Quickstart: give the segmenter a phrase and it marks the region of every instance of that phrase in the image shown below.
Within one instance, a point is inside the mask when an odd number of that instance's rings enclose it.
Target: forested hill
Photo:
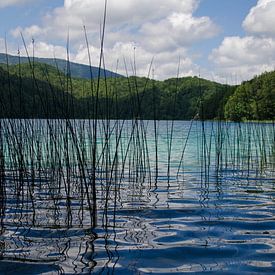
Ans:
[[[226,104],[225,109],[225,117],[230,120],[238,121],[245,120],[275,120],[275,71],[272,72],[264,73],[256,77],[249,81],[247,81],[238,86],[233,95],[229,99]]]
[[[173,78],[163,81],[159,81],[137,77],[119,77],[89,80],[82,78],[70,78],[52,66],[36,62],[33,71],[28,64],[11,65],[8,74],[6,65],[0,65],[0,117],[33,117],[60,118],[64,117],[77,118],[121,118],[130,119],[134,117],[139,117],[145,119],[190,119],[195,117],[199,119],[221,119],[225,117],[232,120],[251,119],[274,119],[274,89],[275,73],[266,73],[237,87],[221,84],[196,77]]]
[[[92,78],[98,78],[99,74],[101,78],[108,77],[106,78],[113,77],[111,78],[118,77],[122,77],[122,75],[116,73],[106,69],[106,70],[101,69],[100,71],[97,67],[92,66],[90,71],[90,66],[85,65],[72,62],[70,62],[70,70],[72,77],[90,79],[91,77],[91,70],[92,72]],[[39,58],[35,57],[34,60],[35,62],[47,64],[56,67],[56,65],[59,69],[59,70],[64,72],[67,71],[67,66],[68,62],[67,61],[62,59],[44,58]],[[8,58],[9,64],[14,65],[18,64],[19,62],[19,57],[17,56],[8,55],[8,57],[6,54],[0,53],[0,63],[6,64],[7,62],[7,56]],[[26,57],[20,57],[20,62],[23,63],[29,63],[29,59]],[[30,57],[32,63],[33,60],[31,56],[31,58]]]

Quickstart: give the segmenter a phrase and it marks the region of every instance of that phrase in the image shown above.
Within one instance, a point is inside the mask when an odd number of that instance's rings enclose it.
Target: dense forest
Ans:
[[[275,72],[265,73],[241,84],[230,97],[225,106],[225,117],[230,120],[238,121],[245,120],[275,120]]]
[[[29,64],[11,65],[8,69],[5,64],[0,67],[0,85],[1,93],[2,117],[60,117],[91,118],[95,117],[104,118],[128,118],[139,117],[145,119],[189,119],[199,115],[203,118],[210,119],[223,116],[223,106],[233,91],[232,87],[213,82],[195,77],[177,78],[160,81],[152,80],[147,78],[129,77],[98,79],[89,80],[70,77],[49,65],[39,63],[35,63],[32,68]]]
[[[65,117],[72,118],[122,118],[129,119],[138,117],[144,119],[229,119],[234,121],[253,119],[261,120],[266,119],[274,119],[275,101],[275,73],[266,73],[238,86],[225,85],[196,77],[173,78],[163,81],[158,81],[146,78],[136,77],[112,77],[95,79],[74,78],[50,65],[41,63],[35,63],[31,65],[27,63],[7,66],[3,63],[0,67],[0,117],[31,118],[61,118]]]

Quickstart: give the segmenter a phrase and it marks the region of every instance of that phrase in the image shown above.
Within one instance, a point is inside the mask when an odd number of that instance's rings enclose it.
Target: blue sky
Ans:
[[[200,5],[198,9],[195,13],[196,16],[209,16],[217,25],[221,27],[221,32],[215,37],[195,46],[195,49],[201,52],[206,56],[210,53],[212,49],[218,46],[222,41],[225,36],[244,36],[245,32],[242,27],[242,23],[251,8],[257,4],[257,0],[202,0]],[[203,59],[201,64],[207,65],[207,60]]]
[[[123,59],[125,58],[129,67],[135,51],[138,75],[148,75],[150,60],[154,57],[154,65],[155,77],[159,79],[165,79],[176,75],[179,56],[181,60],[181,75],[196,75],[222,82],[239,82],[250,78],[266,70],[273,70],[275,58],[275,33],[274,27],[275,0],[149,0],[108,0],[107,29],[105,43],[105,59],[109,69],[114,69],[118,60],[120,61],[119,72],[124,73]],[[66,40],[69,29],[70,39],[71,60],[81,63],[88,63],[88,58],[82,29],[83,23],[87,27],[93,64],[97,65],[99,53],[100,22],[102,21],[103,5],[103,0],[0,0],[0,50],[4,52],[4,38],[6,33],[10,53],[16,53],[18,46],[24,55],[20,33],[22,32],[30,48],[31,38],[35,38],[35,55],[42,57],[66,57]]]

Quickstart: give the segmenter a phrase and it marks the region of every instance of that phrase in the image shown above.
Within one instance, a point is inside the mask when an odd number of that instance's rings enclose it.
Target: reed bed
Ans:
[[[88,224],[94,228],[97,224],[97,211],[103,211],[102,225],[108,226],[109,211],[113,214],[122,191],[120,186],[127,181],[130,188],[127,192],[133,197],[133,205],[138,206],[139,202],[134,200],[140,197],[134,195],[156,187],[159,179],[166,178],[168,190],[171,178],[183,179],[185,174],[185,168],[188,164],[188,159],[185,155],[191,142],[190,133],[197,138],[197,152],[194,156],[200,173],[202,182],[207,183],[215,177],[219,178],[227,174],[249,178],[258,177],[271,177],[274,173],[274,127],[266,124],[250,123],[243,124],[219,121],[220,122],[192,121],[187,129],[182,132],[182,139],[174,139],[173,133],[174,121],[166,121],[166,135],[157,131],[157,121],[147,121],[135,119],[129,121],[104,119],[97,122],[97,132],[91,126],[96,122],[89,120],[59,119],[9,119],[1,119],[0,151],[1,159],[0,171],[1,217],[5,216],[5,200],[12,197],[16,198],[18,215],[23,215],[25,224],[41,225],[45,222],[44,226],[65,226],[70,227],[77,224]],[[47,212],[43,211],[43,201],[47,202]],[[46,219],[42,218],[43,214],[49,217]],[[155,127],[153,133],[149,127]],[[165,175],[163,167],[167,169]],[[55,216],[59,213],[57,221]]]

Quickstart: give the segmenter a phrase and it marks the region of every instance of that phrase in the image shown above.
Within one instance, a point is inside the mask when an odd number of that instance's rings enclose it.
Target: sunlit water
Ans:
[[[241,124],[209,122],[204,123],[198,122],[158,122],[156,136],[153,122],[143,122],[135,130],[132,122],[128,121],[123,126],[123,130],[119,137],[119,128],[114,128],[107,143],[104,137],[104,122],[99,122],[96,179],[97,203],[96,226],[92,226],[83,183],[75,155],[70,158],[71,167],[64,172],[66,181],[70,181],[69,207],[65,196],[66,192],[62,179],[56,179],[60,174],[47,161],[51,152],[47,145],[48,134],[45,122],[33,125],[37,131],[34,144],[34,153],[40,156],[33,178],[30,170],[19,179],[15,160],[17,153],[13,153],[16,142],[10,140],[7,130],[2,129],[2,140],[5,159],[5,172],[1,182],[2,186],[0,205],[0,274],[180,274],[184,273],[201,274],[275,274],[275,219],[274,126],[270,124]],[[83,140],[87,160],[91,159],[89,137],[84,135]],[[62,138],[58,137],[59,151],[64,153]],[[91,162],[87,161],[85,173],[89,174]],[[115,156],[115,145],[119,145],[119,153]],[[27,163],[28,153],[21,148]],[[67,151],[74,155],[73,149],[69,146]],[[82,122],[84,126],[84,133],[87,128],[87,122]],[[116,122],[110,122],[110,130]],[[17,125],[16,132],[22,127]],[[5,125],[9,127],[7,120]]]

